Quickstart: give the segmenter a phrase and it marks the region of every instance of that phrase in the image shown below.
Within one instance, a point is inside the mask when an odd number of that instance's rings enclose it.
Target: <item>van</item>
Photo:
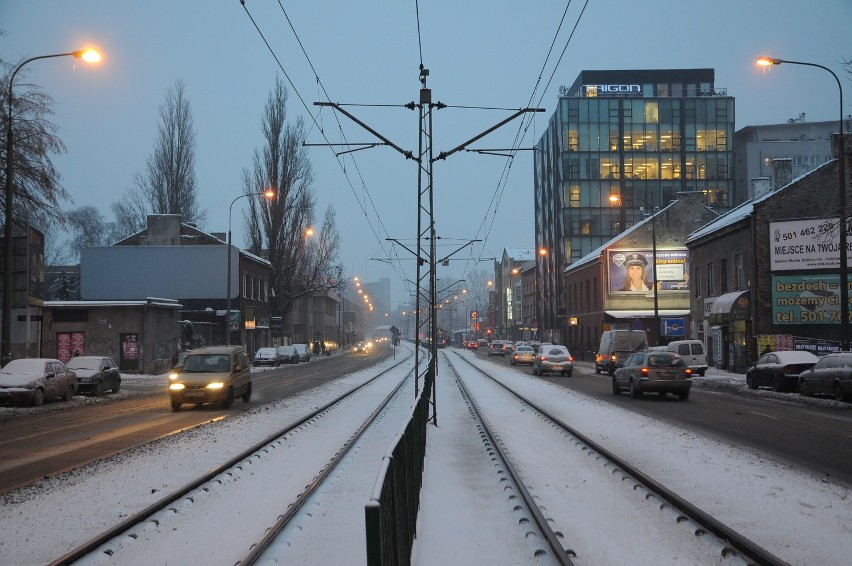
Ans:
[[[678,354],[687,364],[694,374],[696,373],[701,376],[704,376],[708,366],[705,353],[704,344],[699,340],[680,340],[671,342],[667,346],[668,351]]]
[[[179,411],[183,403],[190,403],[200,405],[204,403],[220,402],[223,408],[230,408],[235,397],[241,397],[244,402],[249,402],[252,391],[250,358],[242,346],[217,346],[192,350],[187,355],[182,366],[169,374],[169,393],[172,411]]]
[[[644,330],[610,330],[602,333],[599,349],[595,357],[595,370],[597,374],[605,372],[612,376],[617,368],[622,366],[623,362],[630,354],[647,349],[647,337]]]

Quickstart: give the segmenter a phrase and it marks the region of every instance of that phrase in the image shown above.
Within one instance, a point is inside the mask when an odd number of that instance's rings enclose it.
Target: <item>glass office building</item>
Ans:
[[[733,204],[733,168],[734,99],[714,85],[714,69],[670,70],[582,71],[570,87],[561,87],[558,106],[536,147],[534,168],[536,246],[549,252],[539,259],[539,277],[543,277],[544,294],[554,298],[541,314],[545,329],[558,322],[562,268],[583,257],[643,218],[649,206],[654,209],[664,206],[680,192],[702,191],[706,204],[722,212]],[[621,202],[613,205],[609,196],[619,194]]]

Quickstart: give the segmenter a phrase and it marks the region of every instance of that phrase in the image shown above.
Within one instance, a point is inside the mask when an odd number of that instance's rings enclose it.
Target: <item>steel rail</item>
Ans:
[[[580,432],[535,403],[510,388],[459,354],[454,353],[461,359],[483,375],[487,377],[569,434],[573,436],[586,445],[593,451],[603,456],[680,512],[691,519],[698,525],[715,535],[756,564],[767,566],[790,566],[788,563],[704,511],[593,440]]]
[[[124,520],[51,562],[49,566],[61,566],[71,564],[93,551],[105,543],[155,514],[225,471],[235,466],[280,437],[289,433],[360,390],[394,369],[408,360],[408,356],[362,384],[349,390],[301,419],[274,433],[235,456],[181,487]]]

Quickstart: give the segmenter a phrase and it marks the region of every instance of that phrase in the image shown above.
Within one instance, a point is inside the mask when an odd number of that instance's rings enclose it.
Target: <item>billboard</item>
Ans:
[[[839,275],[830,274],[822,275],[799,274],[799,275],[772,276],[772,322],[777,325],[790,324],[840,324],[840,282]]]
[[[652,262],[654,258],[653,250],[643,249],[635,250],[608,250],[607,255],[609,284],[608,288],[610,293],[652,292],[654,283]],[[656,275],[658,292],[679,291],[688,291],[689,265],[689,251],[685,250],[657,250],[656,257]]]
[[[770,259],[772,271],[826,269],[839,268],[840,249],[839,244],[839,219],[812,219],[777,222],[770,223]],[[848,241],[852,241],[852,218],[847,221]],[[852,256],[847,248],[847,256],[852,264]]]

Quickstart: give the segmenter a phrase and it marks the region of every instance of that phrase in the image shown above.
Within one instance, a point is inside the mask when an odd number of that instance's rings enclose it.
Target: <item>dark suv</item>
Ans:
[[[201,404],[215,402],[220,402],[223,408],[230,408],[235,397],[240,396],[244,402],[248,402],[252,393],[251,368],[248,355],[242,346],[217,346],[192,350],[186,357],[182,367],[169,375],[169,391],[172,410],[178,411],[183,403]]]

